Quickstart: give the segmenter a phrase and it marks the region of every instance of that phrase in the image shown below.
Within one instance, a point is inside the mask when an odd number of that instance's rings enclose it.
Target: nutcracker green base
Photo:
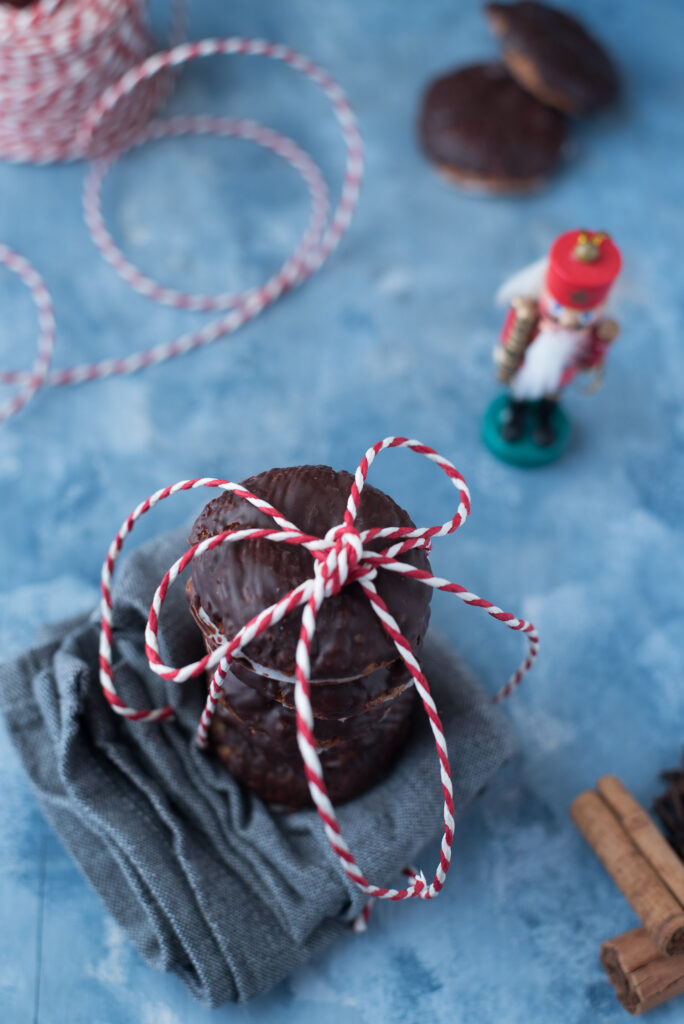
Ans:
[[[500,428],[509,400],[507,394],[501,394],[491,403],[484,416],[482,427],[483,440],[488,449],[498,458],[507,463],[521,467],[536,468],[553,462],[560,458],[567,448],[569,442],[571,430],[568,418],[560,406],[556,405],[553,414],[553,422],[556,438],[553,444],[546,446],[535,445],[533,437],[536,403],[531,403],[527,410],[525,432],[519,440],[511,442],[505,440],[501,435]]]

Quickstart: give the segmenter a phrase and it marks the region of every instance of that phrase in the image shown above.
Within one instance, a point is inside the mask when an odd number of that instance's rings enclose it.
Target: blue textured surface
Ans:
[[[439,901],[378,907],[366,937],[347,939],[259,1002],[208,1012],[197,1007],[178,981],[149,971],[105,914],[37,812],[22,771],[0,731],[0,1020],[9,1024],[196,1024],[210,1022],[506,1022],[512,1024],[625,1020],[597,963],[598,942],[633,925],[633,914],[567,820],[568,802],[603,772],[617,772],[646,804],[658,789],[657,771],[676,762],[684,737],[682,670],[684,458],[682,315],[684,83],[681,64],[684,7],[675,0],[576,2],[571,5],[610,39],[629,80],[623,109],[573,130],[574,156],[546,192],[521,201],[473,199],[450,189],[425,165],[414,144],[415,101],[426,78],[445,67],[495,52],[475,2],[326,4],[304,1],[219,4],[196,0],[191,25],[193,36],[234,32],[277,38],[312,54],[342,79],[359,115],[369,155],[359,215],[338,253],[320,275],[228,341],[137,377],[44,394],[0,432],[0,643],[3,657],[28,644],[37,625],[92,606],[104,549],[127,510],[159,485],[202,473],[240,478],[271,465],[317,460],[352,469],[368,444],[390,432],[419,437],[455,460],[473,490],[473,518],[458,536],[438,542],[432,564],[440,571],[536,622],[543,638],[543,657],[511,708],[522,751],[457,829],[453,872]],[[619,312],[624,332],[612,355],[606,388],[598,398],[569,395],[575,442],[562,463],[530,475],[497,463],[479,443],[480,414],[492,395],[490,349],[500,324],[491,297],[502,277],[542,254],[556,233],[580,222],[611,230],[626,255]],[[105,194],[110,223],[128,253],[170,283],[200,288],[254,283],[277,264],[306,222],[306,195],[293,173],[246,143],[179,140],[144,150],[115,171]],[[135,298],[93,252],[80,216],[81,166],[47,169],[0,167],[0,237],[34,260],[55,296],[59,330],[57,365],[116,354],[171,337],[195,320]],[[173,107],[244,114],[293,134],[338,182],[342,152],[324,100],[289,71],[243,58],[194,66],[181,80]],[[519,659],[520,641],[485,617],[446,598],[434,602],[434,621],[492,690]],[[439,474],[407,454],[385,454],[371,476],[425,524],[446,518],[452,496]],[[1,363],[29,366],[34,320],[24,290],[2,273]],[[200,503],[187,496],[140,527],[138,540],[189,516]],[[653,1023],[682,1020],[682,1003],[652,1013]],[[426,870],[436,860],[436,847],[422,858]]]

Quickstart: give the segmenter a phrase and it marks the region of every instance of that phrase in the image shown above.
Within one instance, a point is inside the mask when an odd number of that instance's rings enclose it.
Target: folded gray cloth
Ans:
[[[279,817],[233,780],[218,759],[197,750],[193,739],[206,687],[201,679],[179,686],[162,682],[147,669],[142,633],[153,593],[164,571],[185,548],[185,531],[176,531],[138,549],[122,565],[114,591],[114,668],[117,690],[127,704],[141,708],[173,703],[177,719],[160,725],[129,722],[113,714],[102,695],[98,679],[98,618],[97,614],[44,630],[35,648],[0,668],[0,707],[43,812],[93,887],[149,965],[178,973],[201,1003],[212,1006],[261,994],[344,932],[363,905],[364,897],[342,872],[313,810]],[[400,868],[415,860],[424,846],[442,834],[442,796],[433,740],[422,715],[394,772],[369,793],[338,809],[344,833],[367,878],[380,886],[401,883]],[[427,644],[423,661],[442,717],[451,758],[457,818],[513,750],[506,721],[443,645]],[[160,636],[165,663],[184,664],[202,654],[201,639],[187,611],[181,583],[170,592],[162,617]],[[421,865],[430,879],[435,865]]]

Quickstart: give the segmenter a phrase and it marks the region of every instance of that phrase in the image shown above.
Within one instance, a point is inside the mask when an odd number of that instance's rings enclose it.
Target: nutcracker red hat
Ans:
[[[546,280],[546,288],[550,295],[564,307],[587,310],[597,307],[604,301],[621,268],[621,256],[618,249],[606,233],[575,229],[564,233],[556,239],[550,251]]]

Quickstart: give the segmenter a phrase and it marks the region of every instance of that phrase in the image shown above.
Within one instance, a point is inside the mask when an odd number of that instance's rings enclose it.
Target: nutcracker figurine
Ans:
[[[500,395],[487,410],[483,426],[483,437],[490,450],[505,461],[524,466],[537,466],[553,461],[565,449],[569,436],[569,423],[558,401],[562,390],[581,371],[595,371],[594,389],[599,388],[606,351],[619,332],[617,322],[604,316],[604,308],[608,293],[620,270],[621,260],[619,250],[605,232],[570,230],[556,239],[547,258],[518,274],[503,286],[498,295],[510,303],[499,343],[494,352],[498,380],[509,385],[510,397]]]

